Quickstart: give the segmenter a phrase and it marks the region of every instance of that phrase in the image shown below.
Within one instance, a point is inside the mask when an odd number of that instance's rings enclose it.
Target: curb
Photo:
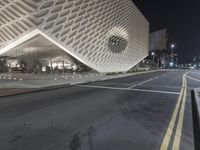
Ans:
[[[200,89],[194,89],[194,98],[195,106],[198,119],[197,117],[198,120],[198,125],[200,130]]]
[[[64,84],[62,85],[52,86],[41,88],[36,88],[31,90],[25,91],[17,92],[6,94],[2,95],[4,94],[0,95],[0,98],[8,97],[13,96],[24,94],[33,93],[45,91],[49,90],[53,90],[57,89],[64,88],[71,86],[70,84]]]
[[[111,78],[107,77],[109,78],[103,79],[91,80],[83,82],[68,83],[64,84],[51,86],[39,88],[32,89],[32,90],[17,92],[1,95],[0,94],[0,98],[3,98],[13,96],[24,94],[33,93],[40,92],[44,91],[51,90],[59,89],[69,87],[74,85],[85,84],[94,82],[103,81],[114,79],[126,77],[142,74],[157,72],[159,70],[152,70],[154,71],[150,71],[140,72],[134,73],[122,76],[114,76]]]
[[[191,93],[192,105],[192,109],[193,125],[193,130],[194,138],[195,150],[199,150],[200,148],[200,140],[199,142],[200,136],[200,89],[194,89],[194,91],[193,89]]]

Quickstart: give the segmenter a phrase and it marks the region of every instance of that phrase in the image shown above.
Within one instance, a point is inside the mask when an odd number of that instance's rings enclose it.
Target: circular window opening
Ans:
[[[112,51],[116,53],[119,53],[125,50],[127,46],[128,43],[127,40],[122,37],[116,36],[111,36],[109,39],[108,46],[110,49]]]

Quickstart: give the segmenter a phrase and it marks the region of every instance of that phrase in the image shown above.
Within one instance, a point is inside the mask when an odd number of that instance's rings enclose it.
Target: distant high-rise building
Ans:
[[[166,50],[167,48],[167,29],[164,29],[150,33],[150,51],[161,50]]]
[[[155,61],[153,62],[160,68],[168,68],[170,64],[170,52],[167,47],[168,37],[167,29],[163,29],[161,30],[155,31],[151,33],[150,34],[150,57],[154,57]],[[154,56],[151,55],[153,51],[154,55]]]

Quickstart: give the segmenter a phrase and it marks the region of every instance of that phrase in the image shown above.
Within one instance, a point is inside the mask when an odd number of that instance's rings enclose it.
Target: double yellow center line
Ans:
[[[161,145],[160,150],[168,150],[171,137],[172,137],[173,130],[175,126],[175,122],[176,122],[178,116],[178,122],[176,127],[175,136],[173,141],[172,150],[179,150],[180,148],[180,144],[182,131],[184,116],[185,107],[187,92],[187,84],[186,77],[189,72],[188,72],[184,74],[182,80],[182,86],[181,91],[176,104],[173,114],[171,119],[166,133],[163,141]],[[180,108],[180,112],[179,110]]]

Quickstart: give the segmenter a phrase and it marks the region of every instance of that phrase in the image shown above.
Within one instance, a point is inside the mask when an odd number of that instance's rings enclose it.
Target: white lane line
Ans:
[[[176,86],[164,85],[160,85],[152,84],[150,85],[146,85],[149,87],[157,87],[166,88],[170,88],[181,89],[181,86]]]
[[[133,88],[135,89],[124,88],[114,87],[110,87],[98,86],[84,85],[77,85],[75,86],[90,88],[106,89],[113,90],[117,90],[132,91],[145,92],[154,93],[167,94],[178,95],[181,93],[179,92],[172,92],[166,91],[152,90],[139,89]]]
[[[195,78],[193,78],[187,75],[186,77],[192,80],[194,80],[200,82],[200,80],[199,80]]]
[[[147,92],[154,93],[167,94],[178,95],[181,93],[179,92],[170,92],[166,91],[152,90],[138,89],[133,88],[135,89],[131,89],[129,90],[134,91]]]
[[[131,90],[126,88],[112,87],[98,86],[87,85],[76,85],[80,87],[94,88],[106,89],[115,90]]]
[[[148,80],[135,85],[133,85],[127,88],[129,89],[134,88],[134,87],[142,85],[151,81],[155,79],[150,79]]]

